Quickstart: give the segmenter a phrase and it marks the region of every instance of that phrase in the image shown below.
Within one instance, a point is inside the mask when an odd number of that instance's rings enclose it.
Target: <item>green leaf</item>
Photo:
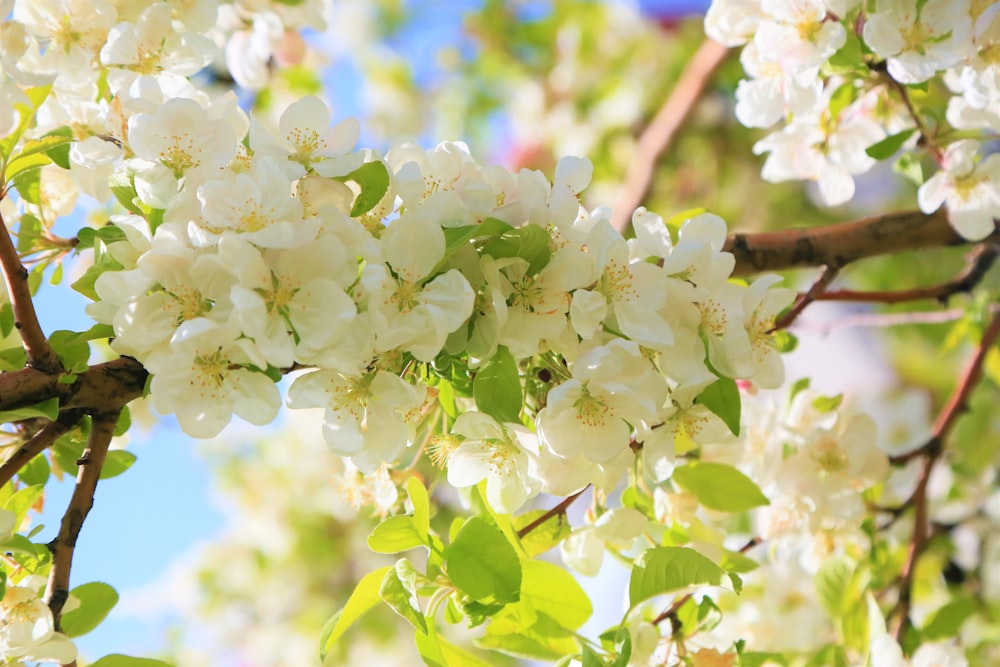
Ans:
[[[64,633],[70,637],[78,637],[91,631],[99,625],[117,603],[119,598],[118,594],[113,587],[105,583],[99,582],[92,582],[76,587],[69,594],[79,600],[80,606],[62,615],[61,628]]]
[[[843,394],[838,394],[834,396],[820,396],[815,398],[812,402],[813,407],[820,412],[825,413],[833,412],[842,404],[843,398]]]
[[[50,467],[47,459],[44,454],[38,454],[25,466],[18,472],[18,478],[24,483],[30,485],[43,485],[48,481],[50,474]]]
[[[421,481],[415,476],[408,478],[406,484],[406,488],[410,502],[414,509],[413,520],[415,526],[420,535],[426,537],[429,533],[429,519],[430,515],[428,494],[426,489]]]
[[[384,197],[389,187],[390,179],[388,171],[384,163],[380,161],[372,161],[364,164],[341,179],[355,181],[361,189],[355,200],[351,210],[351,217],[360,216],[372,210]]]
[[[43,153],[32,153],[25,156],[22,152],[9,163],[6,175],[8,179],[12,181],[22,175],[34,170],[37,170],[46,165],[51,164],[51,159]]]
[[[495,236],[515,229],[511,225],[495,218],[486,218],[480,224],[466,225],[443,229],[446,241],[446,247],[445,256],[447,256],[473,239],[489,236]]]
[[[428,630],[425,618],[419,606],[414,583],[412,577],[405,582],[400,578],[398,564],[406,561],[402,558],[395,568],[389,570],[382,581],[379,592],[379,597],[399,615],[406,620],[416,629],[425,634]]]
[[[79,373],[87,370],[90,357],[90,347],[87,339],[81,337],[78,332],[63,330],[56,330],[49,336],[49,343],[57,354],[64,367],[71,373]]]
[[[357,584],[347,601],[344,607],[328,620],[321,633],[320,648],[320,656],[323,660],[341,636],[360,618],[380,603],[379,593],[382,582],[389,571],[393,569],[392,566],[385,566],[367,574]]]
[[[439,635],[432,621],[428,625],[428,634],[416,633],[416,643],[420,656],[429,667],[491,667],[489,663],[466,650],[456,646]]]
[[[861,40],[853,30],[846,30],[847,38],[843,46],[829,58],[823,69],[831,74],[840,74],[845,75],[854,73],[861,74],[867,74],[867,69],[864,60]]]
[[[550,238],[548,231],[538,225],[527,224],[503,233],[485,246],[484,253],[496,258],[507,257],[519,257],[529,262],[528,275],[535,274],[547,265],[551,257]]]
[[[8,175],[9,177],[17,162],[36,155],[42,155],[47,154],[52,150],[67,145],[73,141],[72,133],[69,127],[59,128],[69,131],[69,134],[54,134],[55,130],[40,138],[28,140],[23,144],[21,150],[10,161],[8,167]],[[52,159],[47,156],[44,164],[50,163]]]
[[[866,154],[873,159],[880,160],[886,159],[894,155],[916,131],[916,128],[909,128],[898,133],[890,135],[878,142],[869,146],[865,150]]]
[[[553,548],[571,534],[571,527],[563,514],[556,514],[535,528],[524,537],[520,538],[522,546],[529,557],[533,558]],[[513,528],[519,530],[545,514],[547,510],[533,510],[512,518]]]
[[[412,516],[405,515],[390,517],[378,524],[368,538],[368,545],[371,550],[378,553],[391,554],[408,550],[417,547],[426,546],[426,533],[421,532]]]
[[[844,557],[830,557],[823,561],[815,577],[815,583],[818,597],[826,613],[833,619],[840,619],[855,602],[854,597],[850,593],[850,585],[856,565],[852,561]]]
[[[120,204],[129,211],[137,215],[144,216],[145,214],[139,203],[138,196],[134,185],[133,176],[124,165],[115,170],[109,179],[109,186],[112,193]]]
[[[44,418],[54,422],[58,417],[59,409],[59,398],[53,397],[37,404],[33,406],[0,412],[0,423],[9,423],[31,418]]]
[[[629,584],[629,596],[631,608],[651,597],[681,589],[693,585],[704,584],[719,585],[725,573],[719,566],[695,550],[684,547],[658,547],[644,551],[635,562]]]
[[[741,403],[740,393],[735,381],[730,378],[721,378],[702,390],[696,401],[703,405],[723,420],[732,433],[738,436],[740,431]]]
[[[42,228],[41,221],[33,215],[26,213],[21,216],[18,224],[17,241],[17,248],[20,253],[25,254],[31,251],[37,239],[41,236]]]
[[[44,485],[36,485],[22,488],[16,492],[4,503],[3,507],[8,510],[14,513],[17,517],[15,525],[19,525],[24,519],[29,511],[44,495]]]
[[[514,618],[510,605],[494,618],[485,635],[476,641],[476,645],[518,657],[537,660],[552,661],[568,654],[576,653],[579,649],[579,645],[572,632],[564,628],[544,613],[530,614],[531,624],[525,623],[523,619]]]
[[[523,396],[517,363],[505,346],[499,346],[496,353],[478,371],[473,382],[473,394],[478,410],[491,416],[499,422],[520,422],[520,414],[523,404]]]
[[[114,430],[114,436],[122,436],[127,432],[131,425],[131,417],[129,408],[125,405],[121,411]]]
[[[830,118],[837,119],[843,110],[853,102],[855,94],[855,89],[853,83],[849,82],[840,86],[833,94],[830,99],[829,110]]]
[[[10,180],[20,197],[25,201],[37,205],[41,203],[40,196],[40,173],[38,169],[31,169],[22,171]]]
[[[101,480],[113,478],[123,473],[130,468],[137,458],[134,453],[124,450],[111,450],[107,454],[104,464],[101,470],[100,477]]]
[[[965,597],[953,600],[941,607],[930,616],[921,630],[921,634],[925,640],[930,641],[955,637],[963,624],[968,617],[975,613],[978,607],[977,602],[972,598]]]
[[[174,664],[155,659],[134,657],[122,654],[110,654],[101,658],[93,663],[89,663],[88,667],[174,667]]]
[[[546,614],[563,627],[574,631],[580,628],[590,617],[593,611],[591,601],[574,576],[565,569],[549,562],[538,560],[529,560],[522,563],[521,599],[538,612]]]
[[[72,129],[68,126],[61,126],[50,131],[44,135],[43,139],[54,138],[64,139],[63,141],[56,143],[45,150],[46,153],[54,163],[64,169],[70,169],[69,155],[70,151],[70,145],[74,140]]]
[[[712,462],[701,462],[691,461],[686,465],[677,467],[674,471],[673,478],[679,485],[697,497],[700,503],[708,508],[728,512],[741,512],[752,508],[769,504],[768,499],[754,482],[741,472],[730,465]]]
[[[24,91],[29,99],[29,105],[15,104],[15,108],[20,114],[19,122],[15,130],[0,140],[0,162],[11,155],[13,148],[20,139],[24,132],[31,124],[34,119],[35,112],[45,100],[51,90],[52,84],[30,88]]]
[[[519,600],[522,577],[522,568],[514,547],[509,543],[500,530],[479,517],[472,517],[463,526],[445,552],[448,573],[455,586],[474,600],[487,603],[505,604]]]

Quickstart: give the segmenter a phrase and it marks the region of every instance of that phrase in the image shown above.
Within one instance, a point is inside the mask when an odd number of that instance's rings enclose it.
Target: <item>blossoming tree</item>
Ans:
[[[278,661],[352,662],[350,631],[378,606],[394,610],[426,665],[493,665],[507,656],[581,665],[989,665],[996,661],[995,449],[964,445],[956,427],[983,375],[998,380],[1000,317],[985,279],[995,258],[1000,176],[988,143],[1000,124],[997,59],[1000,9],[987,3],[926,0],[716,0],[704,20],[708,37],[636,143],[616,206],[582,206],[595,169],[585,157],[561,156],[550,173],[483,164],[460,142],[358,150],[359,122],[334,118],[320,95],[301,95],[275,114],[250,108],[205,71],[225,72],[243,91],[263,90],[305,56],[301,30],[323,28],[330,7],[319,0],[165,2],[2,0],[0,12],[0,258],[8,295],[0,316],[0,400],[9,452],[0,467],[1,655],[9,664],[77,662],[74,639],[97,626],[118,598],[110,584],[70,582],[74,548],[101,479],[126,472],[135,456],[110,444],[130,428],[129,405],[143,398],[194,438],[216,437],[236,417],[253,425],[269,425],[285,407],[322,413],[310,440],[323,442],[353,486],[353,500],[381,515],[367,539],[372,564],[329,609],[312,656]],[[896,452],[868,414],[786,378],[780,352],[793,348],[797,317],[817,300],[902,303],[976,294],[950,339],[970,347],[924,440]],[[857,178],[884,162],[915,184],[918,210],[880,213],[858,221],[778,232],[729,234],[722,218],[705,208],[660,216],[644,207],[655,163],[733,46],[746,73],[735,88],[735,117],[748,128],[776,128],[754,144],[764,181],[812,180],[825,206],[854,199]],[[972,247],[967,268],[947,283],[904,289],[832,289],[842,269],[868,257],[953,245]],[[32,298],[77,255],[86,267],[73,283],[95,323],[88,330],[43,332]],[[607,554],[627,565],[629,576],[613,626],[591,637],[579,632],[594,608],[576,575],[597,575]],[[69,473],[78,481],[56,538],[38,544],[30,524],[50,477]],[[80,195],[102,203],[107,214],[60,237],[53,225],[73,212]],[[822,268],[819,277],[799,295],[773,272],[800,267]],[[100,667],[168,663],[113,654],[91,663]],[[980,420],[979,440],[997,444]]]

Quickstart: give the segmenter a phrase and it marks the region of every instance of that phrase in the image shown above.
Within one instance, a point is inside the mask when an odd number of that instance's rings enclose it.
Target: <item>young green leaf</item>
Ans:
[[[410,502],[414,509],[413,520],[415,527],[420,535],[425,536],[429,533],[429,518],[430,514],[429,505],[429,500],[427,491],[422,482],[415,476],[408,478],[406,484],[406,488]]]
[[[416,629],[425,634],[427,633],[427,623],[419,605],[416,593],[412,586],[407,586],[400,578],[395,567],[386,573],[381,583],[379,591],[379,597],[400,616],[406,620]]]
[[[741,512],[756,507],[769,504],[768,499],[754,482],[738,470],[726,464],[711,462],[700,462],[692,461],[686,465],[677,467],[673,473],[673,479],[683,488],[697,497],[701,504],[712,509],[728,512]]]
[[[446,550],[447,570],[452,582],[464,593],[476,601],[502,604],[519,600],[522,577],[522,568],[516,552],[500,530],[478,517],[473,517],[464,524],[452,543]]]
[[[550,240],[550,235],[545,229],[537,225],[528,224],[503,233],[484,247],[484,253],[496,258],[505,257],[519,257],[529,262],[528,274],[535,274],[547,265],[551,257]]]
[[[123,473],[131,467],[136,460],[136,455],[131,452],[124,450],[113,450],[108,452],[100,475],[101,480],[113,478]]]
[[[392,516],[378,524],[368,538],[368,547],[378,553],[391,554],[426,545],[426,533],[422,533],[411,515]]]
[[[882,160],[890,157],[900,150],[907,140],[916,132],[916,128],[909,128],[898,133],[890,135],[880,141],[873,144],[865,149],[866,154],[870,157],[877,160]]]
[[[675,591],[689,586],[702,584],[719,585],[725,573],[719,566],[695,550],[684,547],[657,547],[643,552],[635,562],[629,584],[630,607],[634,607],[644,600],[659,594]]]
[[[358,217],[372,210],[381,200],[385,195],[388,189],[390,181],[388,171],[384,163],[376,160],[362,165],[341,179],[356,182],[360,187],[360,191],[351,209],[351,217]]]
[[[478,410],[491,416],[499,422],[519,422],[523,399],[520,377],[516,361],[506,347],[500,346],[495,354],[478,371],[473,382],[473,394]]]
[[[122,654],[109,654],[92,663],[89,663],[89,667],[175,667],[170,663],[156,659],[135,657]]]
[[[380,603],[381,599],[379,593],[382,582],[393,566],[385,566],[367,574],[358,582],[343,608],[328,620],[321,633],[320,648],[320,656],[323,660],[341,636],[360,618]]]
[[[105,583],[99,582],[92,582],[75,587],[69,594],[80,602],[79,606],[63,615],[61,619],[61,630],[70,637],[78,637],[89,632],[98,626],[117,603],[119,598],[118,594],[113,587]]]
[[[734,380],[730,378],[721,378],[702,390],[698,397],[697,402],[703,405],[722,419],[733,434],[738,436],[740,431],[741,401],[739,390]]]

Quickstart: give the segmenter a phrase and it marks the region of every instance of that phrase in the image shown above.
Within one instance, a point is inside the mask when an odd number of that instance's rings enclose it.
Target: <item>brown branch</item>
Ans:
[[[77,411],[63,411],[56,421],[48,423],[32,437],[18,448],[0,467],[0,488],[4,485],[36,456],[52,445],[64,434],[74,427],[83,415]]]
[[[587,490],[590,486],[589,484],[581,490],[567,497],[557,505],[517,531],[518,538],[522,538],[549,520],[556,516],[563,516],[566,512],[571,504]]]
[[[60,360],[49,344],[39,324],[28,282],[28,273],[21,261],[2,216],[0,216],[0,263],[15,319],[15,326],[18,330],[26,353],[28,366],[50,374],[59,374],[63,369]]]
[[[815,300],[836,301],[869,302],[891,304],[930,299],[945,303],[954,294],[971,291],[983,278],[992,266],[1000,253],[1000,245],[988,243],[978,245],[969,255],[967,265],[960,274],[950,281],[936,285],[903,290],[875,291],[833,290],[824,292],[815,296]]]
[[[79,469],[75,488],[61,522],[59,533],[48,545],[52,555],[52,564],[44,598],[52,612],[56,629],[60,627],[60,616],[69,594],[70,574],[75,547],[82,526],[93,505],[94,494],[119,415],[119,410],[93,413],[90,433],[86,449],[78,461]]]
[[[894,632],[896,639],[900,642],[910,624],[909,615],[912,598],[912,586],[916,563],[928,540],[928,509],[927,486],[934,465],[943,453],[945,440],[960,416],[969,409],[969,398],[982,376],[982,367],[989,350],[1000,336],[1000,309],[994,309],[993,317],[983,334],[975,353],[962,370],[958,384],[934,423],[930,437],[926,443],[916,451],[891,459],[895,463],[911,460],[920,454],[926,457],[917,486],[909,503],[915,507],[914,530],[906,561],[898,579],[899,591],[899,601],[892,613],[898,617]]]
[[[946,209],[942,209],[932,214],[925,214],[919,211],[908,211],[869,217],[860,220],[817,227],[758,233],[738,233],[730,235],[723,249],[732,253],[736,260],[734,275],[746,275],[755,273],[805,267],[832,266],[842,267],[853,261],[876,256],[926,248],[966,244],[970,242],[957,234],[948,222]],[[1000,236],[995,230],[989,240],[996,241]]]
[[[129,357],[122,357],[115,360],[91,366],[87,371],[78,375],[73,383],[60,382],[59,376],[51,375],[30,367],[15,371],[0,373],[0,412],[30,406],[54,397],[59,398],[61,409],[81,409],[103,411],[118,409],[142,395],[148,374],[139,362]]]
[[[827,286],[835,279],[839,272],[839,268],[834,265],[823,266],[823,271],[806,293],[800,294],[791,308],[775,322],[772,331],[789,327],[807,306],[823,294]]]
[[[724,60],[728,52],[728,48],[708,38],[694,55],[661,108],[639,137],[636,152],[631,161],[624,180],[623,188],[615,205],[611,223],[614,228],[621,232],[625,231],[630,223],[632,214],[642,202],[649,188],[657,159],[670,144],[674,136],[695,107],[707,84]]]

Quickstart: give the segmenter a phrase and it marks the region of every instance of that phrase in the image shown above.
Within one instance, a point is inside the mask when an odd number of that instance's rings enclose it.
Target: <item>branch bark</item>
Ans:
[[[45,593],[43,599],[51,609],[57,631],[60,626],[60,616],[69,594],[70,575],[74,551],[81,528],[93,504],[95,491],[119,415],[119,410],[94,413],[87,447],[78,461],[79,469],[75,488],[61,522],[59,533],[48,545],[52,555],[52,565]]]
[[[902,463],[918,456],[924,457],[920,478],[912,497],[907,504],[914,506],[914,530],[906,560],[898,580],[899,600],[893,612],[897,617],[894,632],[895,638],[901,642],[910,624],[909,616],[912,599],[913,578],[917,562],[926,545],[929,533],[927,485],[934,466],[943,453],[946,439],[960,416],[967,411],[970,396],[982,377],[982,369],[987,353],[1000,337],[1000,309],[995,309],[992,317],[975,352],[963,369],[956,387],[936,419],[929,439],[923,446],[913,452],[892,459],[893,463]]]
[[[630,224],[632,213],[642,202],[649,188],[657,160],[670,144],[673,138],[695,107],[712,77],[724,61],[729,49],[714,40],[706,39],[695,54],[661,108],[639,137],[636,153],[631,161],[624,180],[623,188],[615,205],[611,225],[620,232],[624,232]]]
[[[77,411],[65,411],[60,414],[58,419],[47,424],[32,437],[18,448],[0,467],[0,488],[4,485],[28,463],[36,456],[52,445],[64,434],[74,427],[81,418],[83,413]]]
[[[32,367],[0,373],[0,412],[29,406],[54,397],[59,398],[61,409],[84,409],[88,411],[108,411],[118,409],[142,395],[148,373],[138,361],[129,357],[122,357],[115,360],[91,366],[86,372],[79,374],[74,382],[68,384],[59,381],[59,375],[48,374]]]
[[[0,216],[0,260],[15,319],[15,326],[18,330],[26,353],[29,366],[51,374],[62,372],[62,365],[58,357],[49,344],[39,324],[28,282],[28,273],[21,261],[2,216]]]
[[[870,257],[919,249],[966,244],[971,243],[957,234],[948,222],[946,210],[942,208],[933,214],[925,214],[919,211],[898,212],[820,227],[757,233],[736,233],[728,237],[724,249],[736,257],[734,275],[747,275],[755,273],[796,268],[827,266],[840,268],[851,262]],[[995,230],[988,240],[996,242],[1000,234]]]

